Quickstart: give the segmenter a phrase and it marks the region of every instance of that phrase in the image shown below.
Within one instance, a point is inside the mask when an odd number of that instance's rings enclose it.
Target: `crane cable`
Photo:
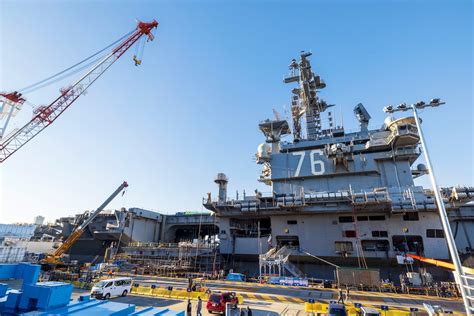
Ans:
[[[100,57],[95,59],[79,68],[78,68],[71,72],[67,73],[48,82],[49,81],[44,82],[44,83],[31,88],[26,91],[20,90],[23,94],[28,93],[30,93],[37,90],[55,83],[64,79],[81,71],[88,68],[99,61],[102,57],[103,56]]]
[[[135,66],[137,66],[141,65],[142,61],[143,52],[145,44],[145,42],[144,38],[140,38],[135,48],[135,54],[133,55],[133,59],[135,63]]]
[[[59,79],[55,77],[57,77],[69,71],[98,55],[116,44],[132,34],[136,30],[132,30],[117,40],[97,52],[77,63],[49,77],[28,86],[19,90],[22,93],[29,93],[43,87],[56,82],[81,70],[85,68],[85,67],[80,68],[80,69],[70,73],[63,76]],[[56,78],[57,79],[53,81],[47,82],[55,78]],[[86,67],[91,65],[89,63]],[[95,62],[96,60],[92,61]]]
[[[144,49],[146,41],[145,38],[142,38],[142,42],[138,44],[139,49],[139,53],[138,57],[141,61],[143,58]]]

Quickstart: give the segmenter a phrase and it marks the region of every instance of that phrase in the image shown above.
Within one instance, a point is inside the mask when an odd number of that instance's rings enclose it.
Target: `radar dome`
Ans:
[[[426,165],[425,165],[421,163],[417,165],[417,170],[419,171],[423,171],[427,170],[427,169]]]
[[[258,146],[256,155],[257,157],[257,161],[264,160],[268,160],[271,151],[271,147],[267,144],[265,143],[263,143]]]
[[[392,122],[392,118],[389,116],[387,116],[384,121],[384,125],[383,128],[385,129],[389,128],[388,127]]]

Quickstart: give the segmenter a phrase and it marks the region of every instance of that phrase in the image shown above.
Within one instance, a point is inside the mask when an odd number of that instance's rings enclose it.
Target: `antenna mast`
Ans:
[[[293,95],[292,100],[292,111],[295,141],[299,140],[301,136],[301,127],[300,118],[306,113],[307,136],[308,140],[317,139],[321,136],[321,124],[320,113],[325,111],[329,107],[333,105],[328,105],[324,100],[318,98],[317,95],[318,90],[325,88],[326,84],[321,80],[319,76],[314,74],[312,71],[310,62],[308,58],[313,53],[301,51],[299,64],[294,58],[289,66],[290,70],[290,76],[284,79],[284,83],[298,82],[299,87],[292,90]]]

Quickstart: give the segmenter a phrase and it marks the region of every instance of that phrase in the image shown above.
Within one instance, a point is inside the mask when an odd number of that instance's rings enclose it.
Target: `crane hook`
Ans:
[[[141,62],[140,58],[139,60],[135,54],[133,57],[133,61],[135,62],[135,66],[137,66],[141,65],[142,60]]]

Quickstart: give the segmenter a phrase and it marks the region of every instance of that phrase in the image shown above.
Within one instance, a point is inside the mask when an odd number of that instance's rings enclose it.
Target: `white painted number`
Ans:
[[[323,155],[323,151],[319,149],[315,150],[312,150],[310,153],[311,167],[311,171],[313,175],[321,175],[325,173],[325,166],[323,161],[319,159],[316,160],[315,158],[315,154],[319,155]],[[316,168],[317,165],[319,165],[319,168]]]
[[[325,167],[324,162],[320,159],[318,159],[314,156],[319,155],[323,155],[323,151],[319,149],[318,149],[310,151],[310,155],[311,173],[314,175],[321,175],[325,173]],[[295,177],[299,177],[305,156],[306,151],[302,151],[298,152],[294,152],[291,154],[295,155],[300,156],[294,176]]]
[[[300,156],[296,170],[294,176],[297,177],[299,176],[301,169],[305,154],[305,152],[303,151],[299,152],[294,152],[293,155],[298,155]]]

